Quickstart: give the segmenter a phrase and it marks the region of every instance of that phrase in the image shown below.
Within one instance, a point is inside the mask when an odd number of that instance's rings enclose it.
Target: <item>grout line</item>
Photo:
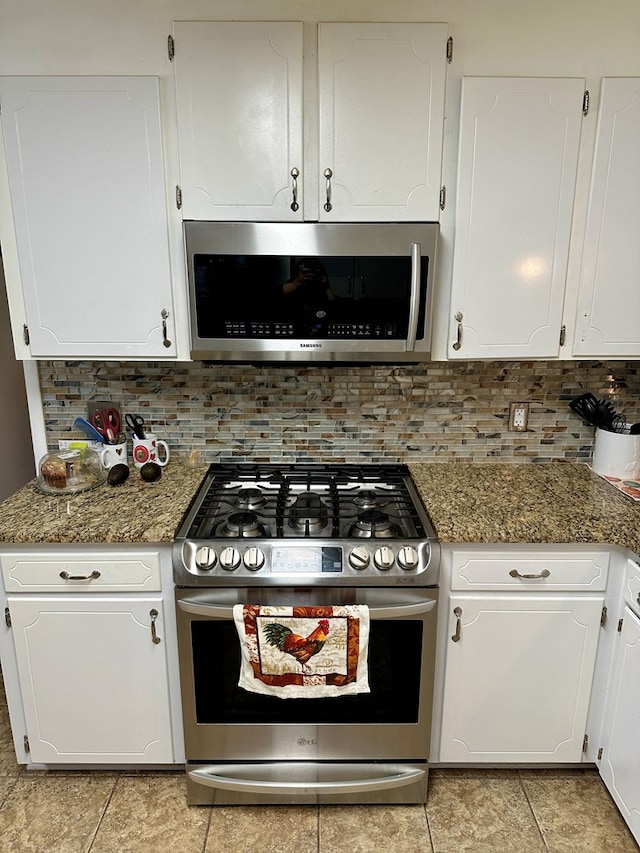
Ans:
[[[321,807],[319,803],[316,807],[316,814],[317,828],[316,832],[317,848],[316,853],[321,853],[321,849],[320,846],[321,842],[320,817]]]
[[[520,772],[518,772],[518,780],[528,805],[544,846],[544,850],[549,853],[549,849],[542,829],[540,825],[532,805]]]
[[[212,818],[214,806],[209,806],[209,813],[206,831],[204,835],[204,840],[202,849],[201,853],[206,853],[207,843],[208,845],[208,839],[211,827]],[[186,797],[186,790],[185,795]]]
[[[427,827],[430,846],[430,851],[427,851],[427,853],[435,853],[435,848],[431,828],[428,814],[427,805],[429,795],[429,791],[427,794],[427,801],[423,805]]]
[[[89,853],[93,847],[95,840],[103,821],[107,810],[111,802],[118,782],[122,776],[122,773],[119,773],[114,780],[113,786],[99,819],[97,826],[89,843],[89,845],[86,849],[86,853]]]

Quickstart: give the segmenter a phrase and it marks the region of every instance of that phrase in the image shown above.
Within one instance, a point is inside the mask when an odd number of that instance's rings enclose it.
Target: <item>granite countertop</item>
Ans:
[[[484,464],[449,462],[409,465],[441,542],[498,543],[587,543],[618,545],[640,554],[640,505],[580,464],[561,462],[537,465],[506,463]],[[207,470],[206,464],[192,468],[171,460],[159,481],[144,483],[133,468],[127,481],[119,486],[104,485],[75,496],[50,496],[39,493],[33,481],[0,504],[0,543],[124,543],[171,542],[183,516]]]
[[[417,464],[410,467],[441,542],[514,543],[593,543],[618,545],[640,554],[640,503],[626,496],[582,464],[562,462],[545,464],[479,464],[454,462],[439,464]]]
[[[35,479],[0,504],[0,542],[20,543],[123,543],[172,542],[178,526],[207,470],[207,465],[191,467],[172,461],[163,469],[162,477],[154,483],[143,482],[133,465],[126,483],[113,487],[106,483],[92,490],[73,495],[53,496],[41,493],[36,487]]]

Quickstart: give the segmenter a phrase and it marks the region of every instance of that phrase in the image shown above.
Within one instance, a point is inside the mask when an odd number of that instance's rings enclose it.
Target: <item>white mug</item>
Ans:
[[[166,442],[158,439],[154,433],[146,433],[145,439],[133,437],[133,450],[132,454],[135,467],[139,469],[148,462],[153,462],[163,468],[168,462],[170,457],[169,449]],[[163,452],[162,459],[159,454],[159,451]]]
[[[127,464],[127,446],[126,441],[118,444],[105,444],[100,452],[100,460],[102,465],[105,469],[109,469],[117,464]]]

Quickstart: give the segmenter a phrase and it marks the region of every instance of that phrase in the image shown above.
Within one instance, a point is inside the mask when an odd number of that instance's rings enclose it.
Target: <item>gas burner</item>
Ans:
[[[244,538],[260,537],[266,535],[265,527],[259,522],[255,513],[250,511],[232,513],[227,517],[220,530],[220,535],[227,537]]]
[[[246,487],[240,489],[234,497],[233,502],[239,509],[254,510],[265,505],[267,501],[267,499],[259,488]]]
[[[396,524],[390,520],[387,514],[378,510],[370,509],[360,514],[357,520],[352,526],[349,532],[351,536],[362,538],[393,538],[399,536],[399,530]]]
[[[353,502],[355,505],[364,509],[369,509],[378,506],[380,503],[380,496],[374,489],[361,489],[354,497]]]
[[[316,532],[325,528],[328,522],[328,515],[326,507],[317,493],[309,491],[298,495],[294,503],[289,510],[288,525],[295,530],[305,532]]]

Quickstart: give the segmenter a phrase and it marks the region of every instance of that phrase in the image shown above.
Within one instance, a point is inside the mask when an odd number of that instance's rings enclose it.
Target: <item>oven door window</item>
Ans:
[[[193,258],[198,336],[203,339],[282,339],[405,340],[408,334],[411,282],[411,260],[409,256],[385,257],[322,257],[195,254]],[[423,337],[427,285],[428,257],[421,260],[420,298],[418,320],[418,340]]]
[[[322,699],[284,699],[251,693],[238,687],[240,652],[237,633],[233,623],[225,621],[191,621],[196,718],[197,724],[342,723],[346,724],[354,722],[377,724],[400,723],[416,723],[418,719],[423,626],[422,621],[396,620],[373,620],[370,627],[369,668],[370,693]]]

